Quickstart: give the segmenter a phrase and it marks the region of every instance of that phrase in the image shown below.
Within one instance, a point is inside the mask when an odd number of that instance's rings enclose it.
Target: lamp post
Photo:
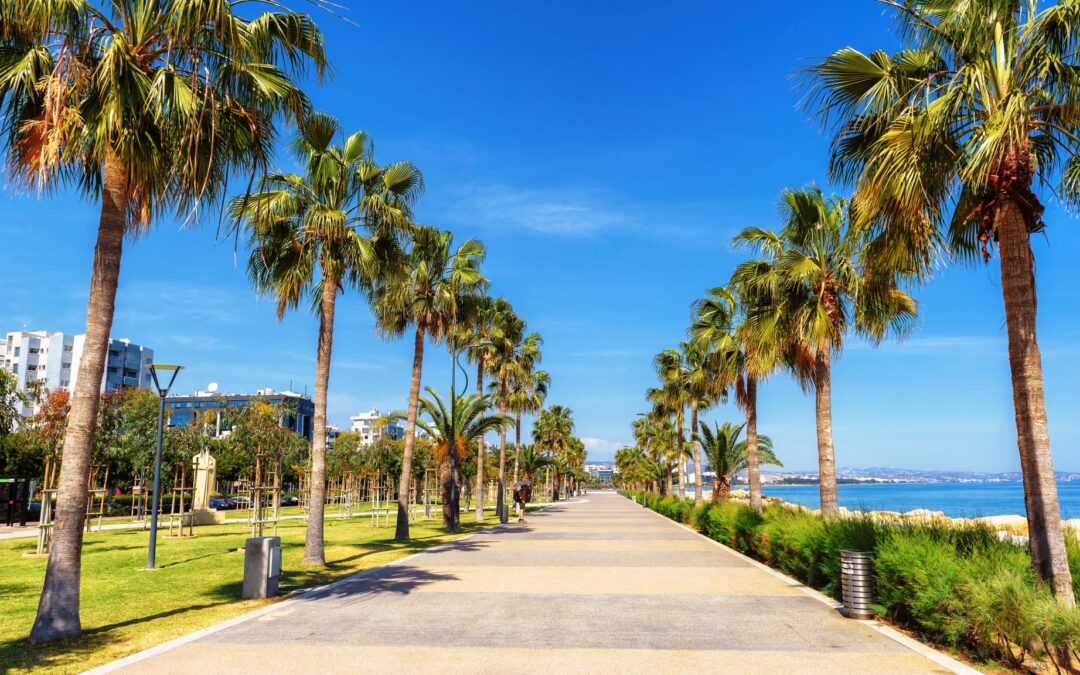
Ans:
[[[159,411],[154,468],[153,492],[151,498],[151,513],[150,534],[147,570],[155,570],[157,530],[160,498],[160,481],[164,422],[165,400],[182,366],[162,364],[151,364],[150,369],[154,385],[159,395]],[[158,375],[159,371],[166,373],[171,373],[167,384],[162,388]]]

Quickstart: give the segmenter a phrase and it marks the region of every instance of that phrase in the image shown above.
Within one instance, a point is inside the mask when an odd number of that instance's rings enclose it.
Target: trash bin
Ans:
[[[244,576],[243,580],[242,595],[243,599],[256,598],[266,598],[277,594],[278,590],[281,571],[281,550],[280,537],[254,537],[246,539],[245,546]]]
[[[872,619],[876,614],[871,606],[874,601],[874,555],[873,551],[841,550],[841,574],[843,605],[848,618],[861,619]]]

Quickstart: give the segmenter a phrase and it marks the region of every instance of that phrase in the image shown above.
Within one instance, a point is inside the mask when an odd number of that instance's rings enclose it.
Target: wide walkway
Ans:
[[[485,673],[622,672],[950,672],[864,622],[850,621],[816,598],[705,539],[614,494],[602,492],[531,515],[526,523],[497,527],[335,585],[316,595],[285,603],[265,613],[128,665],[129,672],[178,673],[239,671],[256,673],[451,672]]]

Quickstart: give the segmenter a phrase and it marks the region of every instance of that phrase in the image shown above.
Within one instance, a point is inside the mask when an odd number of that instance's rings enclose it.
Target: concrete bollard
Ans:
[[[874,601],[874,553],[870,551],[841,550],[841,574],[843,605],[848,618],[861,619],[872,619],[876,614],[871,606]]]
[[[281,572],[281,550],[280,537],[256,537],[248,538],[245,543],[245,553],[242,595],[243,599],[256,598],[266,598],[277,594]]]

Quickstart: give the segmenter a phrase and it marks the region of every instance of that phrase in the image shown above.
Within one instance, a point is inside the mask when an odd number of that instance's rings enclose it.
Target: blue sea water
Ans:
[[[973,517],[1003,515],[1025,515],[1022,484],[1017,481],[1000,483],[890,484],[838,484],[839,505],[852,510],[883,510],[904,512],[916,509],[926,509],[942,512],[951,517]],[[776,497],[812,508],[819,508],[819,487],[815,485],[766,486],[762,489],[766,495]],[[1058,482],[1062,519],[1080,518],[1080,482]]]

